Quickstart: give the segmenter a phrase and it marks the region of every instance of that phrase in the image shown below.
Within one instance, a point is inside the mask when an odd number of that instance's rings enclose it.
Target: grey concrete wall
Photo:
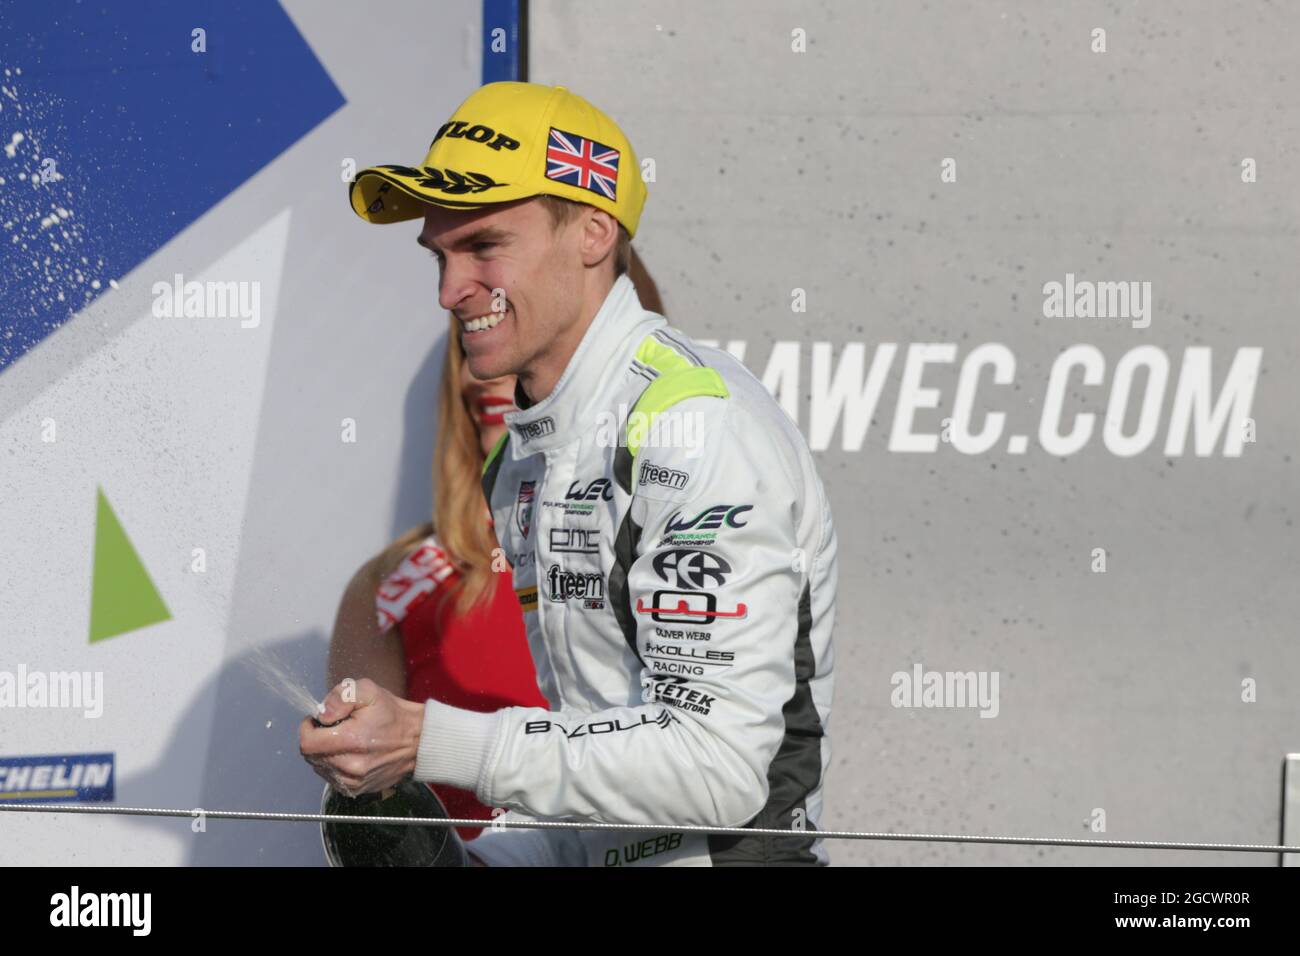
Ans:
[[[1261,2],[1170,4],[1059,2],[600,3],[553,0],[532,5],[530,78],[582,92],[620,121],[655,176],[636,245],[673,321],[696,336],[730,342],[757,375],[767,373],[812,442],[835,510],[842,551],[827,827],[873,830],[1276,843],[1282,754],[1300,748],[1297,564],[1297,403],[1298,195],[1292,177],[1299,141],[1300,9]],[[831,848],[836,863],[1274,864],[1274,856],[845,842]],[[894,707],[892,676],[920,664],[926,670],[999,674],[998,716],[987,720],[972,708]],[[997,443],[975,454],[942,439],[963,364],[982,343],[1000,343],[1015,362],[1006,385],[985,368],[973,405],[975,431],[990,411],[1007,415]],[[1094,282],[1150,282],[1150,319],[1045,317],[1043,285],[1070,274]],[[1064,430],[1076,414],[1096,413],[1094,434],[1075,452],[1052,454],[1037,435],[1054,362],[1070,345],[1093,345],[1104,365],[1094,385],[1077,369],[1065,390]],[[1180,387],[1218,398],[1235,360],[1237,405],[1206,454],[1168,448],[1169,434],[1184,432],[1175,397]],[[948,361],[925,364],[911,384],[902,375],[910,346],[949,343]],[[1132,375],[1129,401],[1111,391],[1130,361],[1162,366],[1169,366],[1163,390],[1146,370]],[[916,401],[910,433],[939,435],[932,451],[909,451],[898,408]],[[1129,447],[1103,429],[1109,407],[1121,434],[1140,434],[1145,407],[1152,436]],[[873,406],[866,370],[896,344]],[[1184,364],[1189,349],[1208,348],[1210,377]],[[832,371],[858,398],[835,410]],[[1228,432],[1253,427],[1255,435],[1233,454]],[[793,289],[806,291],[807,312],[792,312]],[[1105,29],[1106,52],[1094,52],[1093,29]],[[806,31],[806,52],[792,51],[796,27]],[[946,158],[956,160],[955,182],[940,178]],[[1255,160],[1256,182],[1243,182],[1244,159]]]

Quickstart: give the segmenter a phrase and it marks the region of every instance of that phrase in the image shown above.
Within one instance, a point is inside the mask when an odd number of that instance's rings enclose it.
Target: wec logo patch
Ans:
[[[676,513],[668,520],[666,531],[670,533],[694,530],[717,530],[724,526],[732,528],[744,528],[748,521],[740,521],[739,516],[753,509],[753,505],[718,505],[705,509],[693,518],[682,520],[680,513]]]

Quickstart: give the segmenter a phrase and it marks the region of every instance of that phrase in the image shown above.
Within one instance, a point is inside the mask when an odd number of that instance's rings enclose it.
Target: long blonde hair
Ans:
[[[496,584],[492,561],[497,542],[489,523],[489,513],[480,484],[484,459],[477,430],[463,399],[461,373],[464,357],[458,321],[449,315],[449,331],[438,404],[438,440],[435,448],[432,477],[433,519],[403,533],[381,553],[376,562],[380,580],[398,566],[435,529],[440,544],[461,573],[453,586],[443,598],[455,597],[455,614],[462,615],[490,598]]]

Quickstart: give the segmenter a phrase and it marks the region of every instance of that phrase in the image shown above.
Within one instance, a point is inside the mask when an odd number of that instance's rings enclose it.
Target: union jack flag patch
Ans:
[[[545,177],[592,191],[612,201],[616,201],[616,187],[620,155],[619,151],[594,141],[552,127],[549,134]]]

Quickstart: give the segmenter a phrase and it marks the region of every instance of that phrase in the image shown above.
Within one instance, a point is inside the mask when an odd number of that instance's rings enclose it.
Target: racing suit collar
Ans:
[[[596,410],[601,408],[600,397],[610,386],[609,371],[621,360],[626,342],[644,319],[652,317],[642,307],[632,281],[625,273],[617,278],[551,393],[539,402],[524,408],[527,397],[517,385],[516,402],[520,410],[506,414],[503,419],[513,436],[510,446],[516,460],[569,443],[582,432],[593,430],[598,424],[595,419]]]

